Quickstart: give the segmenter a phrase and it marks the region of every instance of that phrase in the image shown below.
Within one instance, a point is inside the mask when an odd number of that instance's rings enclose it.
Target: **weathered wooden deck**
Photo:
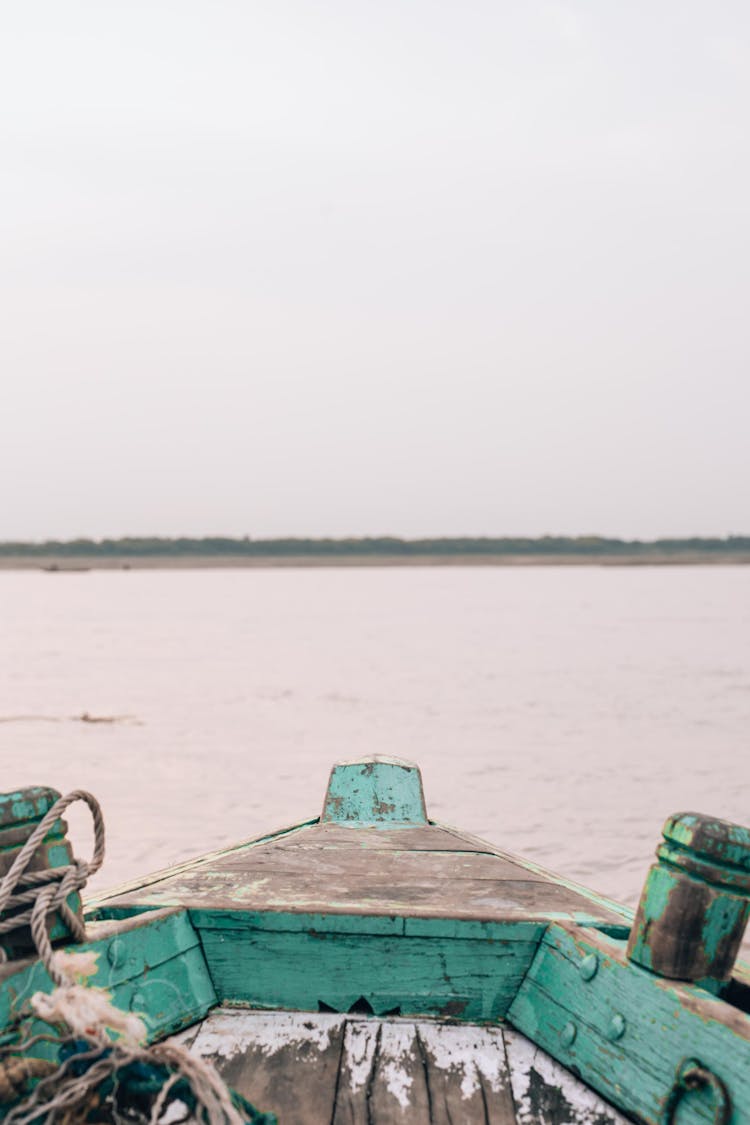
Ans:
[[[374,828],[348,828],[332,824],[314,824],[186,864],[176,872],[108,898],[109,906],[182,905],[194,910],[345,914],[464,919],[485,922],[575,920],[585,923],[623,925],[623,916],[601,900],[554,879],[528,863],[511,857],[458,832],[431,824],[382,831]]]
[[[195,860],[120,889],[100,900],[110,907],[184,906],[195,912],[264,912],[466,920],[484,923],[570,921],[603,926],[621,926],[629,921],[620,907],[470,835],[428,821],[418,770],[384,758],[338,768],[331,779],[346,791],[346,799],[329,789],[321,819]],[[366,771],[367,787],[354,800],[339,772],[346,770],[353,774]],[[394,764],[404,775],[400,793],[394,793]]]
[[[709,977],[710,942],[689,947],[698,970],[688,981],[661,975],[633,956],[632,944],[653,924],[644,912],[638,928],[627,910],[490,844],[428,820],[417,767],[387,758],[335,766],[320,818],[185,863],[100,896],[86,911],[88,946],[100,955],[95,983],[111,990],[118,1005],[143,1015],[150,1034],[157,1039],[193,1025],[185,1037],[255,1104],[279,1113],[282,1125],[368,1125],[405,1120],[420,1125],[611,1125],[631,1118],[658,1125],[672,1118],[689,1125],[720,1119],[729,1125],[750,1121],[750,990],[746,968]],[[708,825],[717,841],[718,864],[708,891],[688,886],[680,902],[716,918],[731,905],[736,917],[731,933],[739,939],[749,852],[742,829],[683,815],[674,820],[680,831]],[[0,1025],[33,990],[52,986],[37,961],[0,964]],[[729,929],[713,926],[714,946],[726,961]],[[704,841],[694,855],[683,848],[690,871],[702,865]]]
[[[623,1125],[627,1121],[545,1053],[508,1027],[370,1018],[364,1016],[298,1013],[261,1013],[222,1007],[180,1037],[193,1051],[213,1063],[228,1083],[255,1104],[275,1113],[283,1125],[531,1125]]]

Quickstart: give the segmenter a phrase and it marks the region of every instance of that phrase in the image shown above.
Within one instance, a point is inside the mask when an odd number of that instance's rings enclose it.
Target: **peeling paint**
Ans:
[[[195,1049],[202,1055],[231,1060],[242,1054],[250,1042],[261,1047],[264,1054],[271,1056],[290,1043],[300,1045],[311,1045],[321,1052],[330,1045],[332,1034],[345,1022],[340,1015],[297,1013],[280,1012],[268,1013],[251,1013],[243,1009],[221,1009],[212,1014],[205,1020],[195,1044]]]

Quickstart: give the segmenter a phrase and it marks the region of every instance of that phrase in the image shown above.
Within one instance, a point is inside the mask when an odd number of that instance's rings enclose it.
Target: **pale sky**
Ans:
[[[298,0],[27,0],[4,4],[0,24],[0,539],[143,534],[360,535],[597,533],[630,536],[750,533],[750,4],[745,0],[563,0],[331,0],[315,3]]]

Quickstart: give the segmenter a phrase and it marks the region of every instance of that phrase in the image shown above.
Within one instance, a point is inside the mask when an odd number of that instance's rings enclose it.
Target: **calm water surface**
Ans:
[[[36,783],[92,789],[104,806],[109,835],[108,859],[96,885],[112,884],[206,850],[317,814],[332,761],[378,752],[414,759],[422,766],[429,813],[632,904],[636,898],[663,821],[671,811],[690,808],[750,824],[750,567],[552,568],[544,567],[91,572],[80,573],[0,572],[0,790]],[[126,717],[114,724],[89,724],[74,720],[82,714]],[[82,853],[87,844],[83,816],[73,821]]]

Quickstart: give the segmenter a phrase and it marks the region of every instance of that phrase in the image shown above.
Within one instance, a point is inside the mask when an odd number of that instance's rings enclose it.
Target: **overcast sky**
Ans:
[[[750,533],[750,6],[746,0],[570,0],[376,0],[169,0],[27,0],[4,5],[0,25],[0,538],[136,534],[358,535],[598,533],[631,536]]]

